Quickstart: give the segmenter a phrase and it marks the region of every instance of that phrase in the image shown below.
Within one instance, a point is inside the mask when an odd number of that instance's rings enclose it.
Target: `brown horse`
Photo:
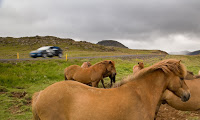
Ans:
[[[200,78],[200,75],[194,75],[193,72],[189,71],[187,71],[187,76],[186,74],[185,80],[191,80],[195,79]]]
[[[167,104],[176,109],[184,111],[193,111],[200,110],[200,86],[199,88],[200,83],[200,79],[196,79],[192,80],[185,80],[186,83],[189,89],[190,89],[191,97],[187,102],[184,102],[180,101],[178,97],[170,91],[166,90],[163,95],[162,100],[166,101]]]
[[[80,66],[83,68],[87,68],[91,66],[91,63],[89,62],[85,62]]]
[[[133,68],[133,74],[134,74],[144,68],[144,66],[143,62],[138,62],[138,65],[135,65]]]
[[[126,83],[117,88],[105,89],[101,89],[88,86],[75,81],[64,81],[58,82],[37,93],[35,93],[32,99],[32,111],[35,119],[40,120],[80,120],[153,120],[154,118],[157,105],[161,98],[164,90],[168,89],[173,92],[178,96],[184,101],[186,101],[189,99],[190,95],[189,91],[183,79],[186,73],[185,67],[177,60],[170,59],[172,60],[165,60],[151,66],[143,69],[134,76],[127,77]]]
[[[89,62],[85,62],[80,66],[83,68],[89,68],[92,64]],[[112,75],[109,75],[109,77],[111,81],[110,88],[112,86],[112,82],[116,83],[115,82],[115,75],[113,78]],[[102,78],[101,82],[104,88],[105,88],[104,81]],[[105,76],[107,76],[106,74]],[[90,86],[91,86],[91,85],[90,84]]]
[[[73,80],[86,84],[92,84],[93,87],[98,87],[98,84],[101,79],[103,81],[101,81],[105,89],[103,78],[107,77],[109,76],[114,82],[115,78],[116,72],[114,61],[106,60],[101,62],[100,62],[93,65],[88,68],[83,68],[77,65],[72,65],[66,68],[65,67],[64,73],[65,71],[65,80]]]
[[[172,107],[179,110],[187,111],[191,111],[200,110],[200,100],[198,95],[200,94],[200,90],[198,85],[200,85],[200,79],[198,79],[200,76],[200,75],[194,75],[193,72],[189,71],[187,71],[187,73],[185,77],[186,83],[189,88],[192,95],[192,96],[189,101],[185,102],[181,101],[177,96],[170,91],[168,90],[165,91],[162,97],[162,103],[161,101],[158,105],[158,107],[156,111],[156,116],[158,112],[160,107],[161,103],[170,105]],[[120,86],[118,85],[123,84],[123,80],[122,83],[119,84],[119,83],[114,86]],[[141,69],[139,70],[138,68],[137,72],[141,70]],[[189,81],[190,80],[192,81]]]

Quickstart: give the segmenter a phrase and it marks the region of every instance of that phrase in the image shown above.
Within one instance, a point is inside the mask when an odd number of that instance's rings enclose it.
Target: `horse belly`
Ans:
[[[83,74],[78,73],[80,74],[75,74],[73,78],[75,79],[73,80],[86,84],[91,83],[91,80],[89,75],[87,74],[85,74],[81,73]]]

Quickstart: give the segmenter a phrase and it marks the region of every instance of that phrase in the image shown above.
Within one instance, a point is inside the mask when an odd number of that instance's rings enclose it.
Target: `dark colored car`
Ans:
[[[44,57],[42,58],[57,56],[61,58],[63,54],[62,51],[62,49],[58,47],[54,46],[45,46],[43,47],[36,49],[38,50],[32,51],[30,53],[30,57],[36,58],[37,57]]]

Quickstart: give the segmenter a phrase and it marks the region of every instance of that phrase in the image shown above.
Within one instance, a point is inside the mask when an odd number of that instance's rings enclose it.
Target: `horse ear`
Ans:
[[[179,60],[178,62],[180,65],[181,61],[181,60]]]
[[[109,61],[109,64],[113,63],[111,62],[113,61]]]

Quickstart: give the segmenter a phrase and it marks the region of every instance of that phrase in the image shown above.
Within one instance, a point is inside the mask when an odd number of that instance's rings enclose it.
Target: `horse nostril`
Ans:
[[[184,95],[181,99],[184,103],[185,102],[189,100],[190,98],[190,94],[186,94],[188,95]]]

